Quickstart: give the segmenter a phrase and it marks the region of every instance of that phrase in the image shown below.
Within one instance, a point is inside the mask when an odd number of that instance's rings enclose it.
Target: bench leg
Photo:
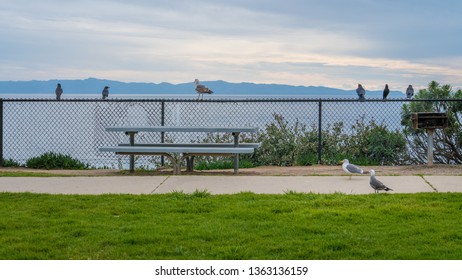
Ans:
[[[134,171],[134,164],[135,166],[134,161],[135,163],[134,157],[135,157],[134,155],[130,155],[130,173],[134,173],[135,169]]]
[[[135,155],[130,155],[130,173],[134,173],[135,169],[134,164],[135,166]],[[130,146],[134,146],[134,139],[135,133],[129,133],[129,136]]]
[[[239,154],[235,154],[234,157],[234,175],[237,175],[238,174],[239,164]]]

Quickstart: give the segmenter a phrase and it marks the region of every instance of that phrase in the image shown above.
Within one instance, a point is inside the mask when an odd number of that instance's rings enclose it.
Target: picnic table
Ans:
[[[260,143],[239,143],[239,137],[240,133],[254,133],[258,131],[258,127],[227,127],[215,126],[211,127],[199,126],[114,126],[104,129],[109,132],[123,132],[129,136],[129,144],[120,144],[114,147],[102,147],[99,151],[108,152],[114,152],[117,154],[123,154],[130,155],[130,172],[134,172],[134,155],[160,155],[167,156],[172,161],[174,174],[180,174],[181,170],[181,163],[184,158],[187,162],[187,170],[192,172],[193,166],[194,156],[199,155],[234,155],[234,174],[238,174],[239,162],[239,154],[244,153],[253,153],[255,148],[259,147]],[[201,132],[210,133],[231,133],[234,139],[233,143],[159,143],[139,144],[135,143],[135,135],[140,132],[164,133],[169,132],[182,133],[197,133]],[[174,154],[183,154],[179,158],[175,158]]]

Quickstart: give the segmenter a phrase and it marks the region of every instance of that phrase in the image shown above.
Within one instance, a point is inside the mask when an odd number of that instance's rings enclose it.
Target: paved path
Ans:
[[[248,191],[256,193],[275,194],[280,194],[290,191],[309,193],[333,193],[338,192],[348,194],[365,194],[374,193],[369,184],[369,176],[353,176],[350,181],[347,176],[113,176],[106,177],[50,177],[46,178],[34,177],[0,177],[0,192],[25,192],[59,194],[154,194],[169,193],[175,191],[182,191],[188,193],[198,190],[206,190],[213,194],[230,194]],[[446,192],[462,192],[462,176],[383,176],[378,178],[386,185],[394,190],[392,193]]]

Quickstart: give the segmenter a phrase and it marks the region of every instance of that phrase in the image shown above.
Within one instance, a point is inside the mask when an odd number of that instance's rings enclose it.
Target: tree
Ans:
[[[441,85],[433,80],[429,85],[427,89],[423,89],[415,96],[415,100],[403,105],[401,114],[404,131],[411,149],[414,153],[414,159],[415,163],[425,163],[427,159],[427,132],[423,129],[414,129],[411,120],[412,113],[419,112],[447,112],[448,116],[448,127],[445,129],[437,129],[434,134],[434,160],[436,163],[457,164],[462,164],[462,126],[461,122],[462,114],[462,91],[453,92],[451,85]]]

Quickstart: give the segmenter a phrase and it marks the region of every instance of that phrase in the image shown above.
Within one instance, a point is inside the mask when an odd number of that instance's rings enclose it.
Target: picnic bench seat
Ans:
[[[233,147],[236,145],[233,143],[164,143],[144,144],[140,144],[136,143],[132,145],[127,143],[122,143],[118,145],[121,146],[129,146],[150,147],[212,147],[220,148],[219,147],[225,148],[228,147]],[[239,143],[238,147],[253,148],[259,148],[261,145],[261,143]]]
[[[253,153],[256,148],[260,147],[260,143],[239,143],[239,135],[244,132],[253,133],[258,131],[258,127],[237,126],[239,127],[205,126],[193,126],[189,127],[183,126],[160,126],[122,126],[106,127],[105,131],[112,132],[123,132],[129,136],[129,144],[120,144],[114,147],[102,147],[99,151],[106,152],[114,152],[118,154],[130,155],[130,172],[134,172],[134,155],[159,155],[168,157],[172,162],[174,169],[173,174],[179,174],[181,170],[181,162],[186,159],[188,171],[192,171],[193,167],[194,156],[199,155],[229,155],[234,156],[234,174],[237,174],[239,165],[239,154],[249,153]],[[163,134],[172,132],[177,133],[232,133],[235,143],[164,143]],[[161,133],[161,143],[143,144],[135,143],[135,134],[141,132]]]
[[[171,161],[173,165],[173,174],[180,174],[181,170],[181,164],[183,159],[187,159],[188,171],[192,171],[193,156],[202,155],[226,155],[247,154],[254,152],[254,147],[247,146],[247,147],[239,145],[239,147],[234,147],[233,144],[221,144],[217,145],[193,143],[189,144],[167,144],[138,144],[134,146],[126,144],[122,144],[118,146],[102,147],[98,150],[102,152],[115,152],[116,154],[129,155],[160,155],[168,157]],[[180,156],[176,156],[175,154],[181,154]],[[256,145],[254,144],[260,145],[257,143],[250,143]]]

